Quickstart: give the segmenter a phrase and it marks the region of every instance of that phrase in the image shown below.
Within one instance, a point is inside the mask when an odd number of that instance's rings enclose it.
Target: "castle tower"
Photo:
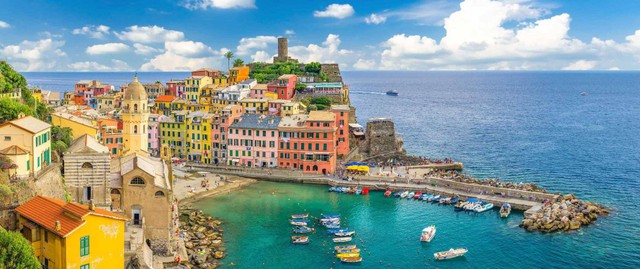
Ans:
[[[137,75],[136,75],[133,82],[129,84],[124,93],[124,96],[122,102],[121,118],[123,122],[123,143],[124,147],[123,151],[123,155],[132,154],[138,152],[147,155],[148,145],[148,122],[149,116],[148,99],[147,94],[142,84],[138,80]]]
[[[288,57],[288,39],[285,37],[281,37],[279,38],[278,39],[278,58],[286,60]]]

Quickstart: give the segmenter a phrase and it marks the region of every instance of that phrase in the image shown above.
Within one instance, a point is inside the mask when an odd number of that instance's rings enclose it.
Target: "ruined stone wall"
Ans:
[[[396,137],[396,135],[393,121],[389,119],[384,119],[382,120],[372,120],[367,123],[366,132],[366,147],[365,152],[367,152],[370,157],[375,156],[399,152],[403,152],[402,145],[402,141]]]
[[[329,82],[343,82],[340,70],[338,64],[321,64],[321,73],[323,73],[327,75]]]

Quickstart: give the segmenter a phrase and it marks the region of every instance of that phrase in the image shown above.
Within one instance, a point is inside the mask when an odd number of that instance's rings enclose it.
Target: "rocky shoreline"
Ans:
[[[519,226],[529,231],[552,232],[561,231],[576,230],[583,226],[589,225],[600,216],[608,215],[609,211],[602,206],[594,203],[577,199],[575,195],[571,194],[559,196],[556,200],[545,203],[539,213],[535,213],[525,217],[521,222]]]
[[[203,269],[210,268],[215,268],[220,264],[219,261],[225,257],[226,248],[223,243],[223,234],[224,230],[221,226],[222,222],[197,210],[191,209],[182,209],[180,217],[180,228],[183,232],[185,248],[186,248],[188,260],[182,262],[193,268],[199,268]]]

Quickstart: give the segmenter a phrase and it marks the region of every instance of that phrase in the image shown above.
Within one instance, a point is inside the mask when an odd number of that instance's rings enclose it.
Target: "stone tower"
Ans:
[[[287,59],[288,57],[288,39],[285,37],[282,37],[278,38],[278,56],[282,59]]]
[[[140,84],[136,75],[133,82],[129,84],[124,93],[124,96],[122,102],[121,118],[123,122],[123,145],[124,143],[123,155],[131,154],[138,152],[147,155],[148,145],[148,136],[147,132],[149,115],[148,100],[147,94],[142,84]]]

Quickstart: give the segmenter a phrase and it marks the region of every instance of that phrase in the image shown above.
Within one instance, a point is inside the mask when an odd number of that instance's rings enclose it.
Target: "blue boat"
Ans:
[[[330,192],[336,192],[338,188],[336,187],[331,187],[327,190]]]
[[[444,196],[436,195],[438,196],[434,196],[430,201],[435,203],[440,202],[438,201],[442,198],[444,198]]]
[[[390,90],[386,92],[386,95],[393,96],[398,96],[398,92],[394,90]]]
[[[324,224],[325,227],[329,229],[338,229],[340,228],[340,224],[336,224],[333,223],[329,224]]]
[[[424,201],[428,201],[434,197],[434,195],[432,194],[427,194],[421,199]]]
[[[355,193],[356,195],[360,195],[362,193],[362,189],[361,188],[357,188],[356,192]]]
[[[348,228],[344,228],[340,229],[328,229],[327,232],[329,234],[333,234],[341,232],[343,232],[343,233],[348,231]]]
[[[450,201],[451,204],[454,204],[458,202],[459,200],[459,198],[452,198]]]
[[[400,195],[404,192],[402,191],[398,191],[396,192],[395,192],[391,195],[395,197],[400,197]]]
[[[331,219],[335,219],[340,218],[340,214],[321,214],[322,218]]]

